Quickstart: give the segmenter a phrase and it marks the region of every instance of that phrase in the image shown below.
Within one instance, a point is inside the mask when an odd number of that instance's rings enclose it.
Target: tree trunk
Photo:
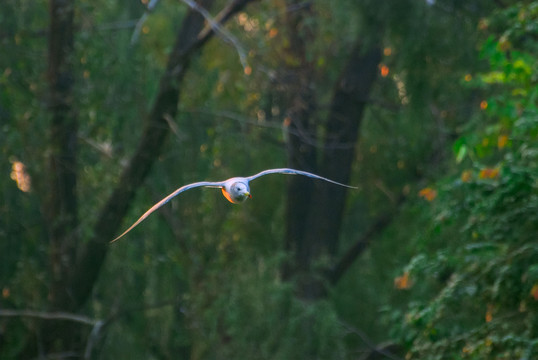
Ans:
[[[294,130],[294,134],[289,134],[288,146],[289,166],[310,171],[317,171],[321,175],[343,183],[349,183],[352,163],[359,134],[359,130],[366,103],[376,76],[381,55],[380,49],[374,48],[363,51],[359,41],[354,47],[335,87],[329,115],[326,123],[324,144],[317,153],[313,145],[315,124],[312,123],[315,99],[308,80],[312,78],[312,73],[303,73],[302,81],[295,81],[302,87],[294,91],[296,97],[290,108],[290,130]],[[346,188],[323,182],[314,182],[310,179],[295,177],[290,180],[288,188],[286,248],[292,250],[294,263],[285,269],[285,277],[295,276],[298,281],[298,293],[305,298],[317,298],[324,295],[323,279],[313,268],[313,264],[325,257],[330,261],[336,255],[345,202]],[[295,43],[294,48],[304,54],[304,49]]]
[[[50,249],[51,281],[49,292],[50,307],[52,311],[73,309],[73,299],[69,290],[69,277],[74,264],[77,239],[78,211],[76,190],[77,182],[77,138],[78,120],[73,104],[73,84],[72,63],[74,40],[74,2],[70,0],[50,0],[49,8],[50,16],[48,51],[48,78],[49,91],[48,106],[51,117],[49,143],[48,173],[50,177],[47,194],[42,194],[45,201],[43,209],[44,216],[47,220]],[[43,331],[44,347],[46,351],[56,350],[76,341],[75,331],[64,331],[54,326],[45,326]]]
[[[378,70],[378,65],[382,55],[378,47],[364,51],[358,42],[352,50],[346,66],[343,70],[334,92],[327,124],[320,169],[320,173],[324,176],[345,184],[350,182],[351,171],[357,143],[359,138],[359,131],[367,101]],[[346,197],[348,189],[324,182],[317,182],[308,217],[304,241],[315,248],[311,252],[317,256],[326,255],[330,261],[337,253]],[[314,294],[319,293],[319,288]]]
[[[312,120],[315,109],[315,95],[313,89],[313,83],[314,73],[312,65],[306,59],[306,44],[312,41],[313,34],[303,23],[304,18],[310,16],[311,8],[306,8],[301,11],[286,12],[286,27],[288,31],[289,45],[286,56],[290,65],[284,66],[284,70],[281,76],[281,84],[284,91],[284,98],[289,99],[284,105],[287,110],[285,121],[288,130],[287,149],[289,167],[317,173],[315,144],[316,136],[315,121]],[[306,229],[307,210],[310,204],[314,187],[311,179],[299,176],[288,178],[288,199],[286,205],[286,237],[285,246],[286,250],[294,254],[294,264],[288,264],[284,272],[284,277],[286,278],[300,271],[305,271],[308,267],[308,256],[309,246],[304,241],[304,233]],[[300,0],[293,0],[288,4],[288,8],[298,4]]]

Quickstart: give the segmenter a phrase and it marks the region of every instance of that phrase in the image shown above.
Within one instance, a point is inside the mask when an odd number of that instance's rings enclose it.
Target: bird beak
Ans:
[[[249,192],[244,193],[249,197],[247,198],[252,198],[252,194],[251,196],[250,192]]]

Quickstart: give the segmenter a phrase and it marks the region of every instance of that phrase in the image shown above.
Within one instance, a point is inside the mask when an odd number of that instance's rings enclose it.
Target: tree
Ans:
[[[286,25],[289,44],[286,50],[288,54],[281,78],[281,85],[289,102],[283,106],[287,109],[285,126],[288,130],[287,154],[289,166],[293,168],[304,168],[344,183],[350,183],[352,161],[358,139],[360,124],[369,93],[377,73],[377,67],[380,60],[380,49],[376,48],[364,50],[359,37],[350,54],[348,62],[343,69],[334,89],[327,122],[314,115],[319,107],[314,81],[316,74],[313,60],[307,60],[307,45],[312,43],[313,31],[306,23],[309,15],[308,11],[286,13]],[[294,254],[293,261],[286,271],[289,278],[293,274],[299,278],[302,296],[306,298],[317,298],[325,293],[316,270],[313,269],[314,263],[324,256],[334,257],[338,248],[339,233],[343,217],[346,190],[322,184],[314,184],[307,179],[298,177],[289,180],[286,213],[287,220],[285,247]],[[317,132],[319,127],[324,127],[324,138],[319,141]],[[288,6],[298,6],[298,2],[291,2]],[[321,149],[317,150],[317,143],[321,143]]]
[[[410,262],[404,271],[410,285],[413,296],[403,316],[400,336],[408,348],[410,357],[425,358],[534,358],[538,353],[536,342],[536,301],[538,297],[536,281],[536,228],[537,187],[536,155],[537,84],[532,75],[537,66],[536,46],[531,39],[536,38],[536,3],[520,2],[494,12],[487,18],[480,21],[479,26],[485,36],[480,54],[488,63],[489,69],[480,73],[465,75],[464,82],[479,90],[482,96],[475,106],[482,111],[470,123],[468,130],[453,144],[457,164],[452,175],[442,178],[434,188],[423,189],[422,193],[425,199],[432,202],[431,217],[428,224],[430,231],[416,238],[422,249]]]

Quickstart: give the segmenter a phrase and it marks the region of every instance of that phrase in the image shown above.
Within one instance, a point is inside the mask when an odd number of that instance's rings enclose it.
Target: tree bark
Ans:
[[[364,51],[359,40],[354,47],[335,87],[329,114],[325,128],[324,144],[319,152],[311,145],[315,126],[311,121],[314,109],[313,92],[308,89],[299,89],[296,93],[296,102],[304,106],[296,108],[291,107],[290,114],[295,115],[291,119],[290,127],[295,124],[294,132],[308,130],[308,138],[290,134],[288,144],[289,166],[318,172],[321,175],[343,183],[349,183],[353,159],[359,135],[359,129],[370,92],[376,77],[381,56],[380,48],[375,47]],[[323,284],[324,280],[313,268],[313,264],[324,256],[330,260],[336,255],[345,204],[346,189],[323,182],[315,182],[299,177],[290,179],[288,190],[286,248],[292,250],[294,263],[286,268],[285,276],[289,277],[293,274],[298,280],[298,292],[302,297],[313,299],[324,296],[325,291]],[[304,77],[311,78],[313,74],[309,74]]]
[[[77,199],[76,195],[77,173],[77,130],[78,124],[72,101],[73,78],[71,64],[71,60],[73,49],[73,19],[74,13],[73,2],[69,0],[51,0],[50,5],[49,53],[48,66],[49,98],[48,103],[51,119],[49,139],[50,144],[49,157],[49,165],[50,183],[44,211],[49,225],[49,234],[51,250],[52,280],[53,284],[49,295],[53,308],[61,309],[65,307],[70,300],[66,291],[67,275],[73,262],[75,238],[74,230],[77,225]]]
[[[316,152],[314,145],[316,139],[316,130],[313,116],[315,109],[315,98],[313,82],[314,75],[313,66],[306,59],[306,44],[312,41],[313,33],[303,24],[305,17],[310,16],[311,8],[307,7],[301,11],[287,12],[285,21],[288,32],[289,46],[287,50],[288,65],[283,67],[281,84],[284,91],[284,97],[290,101],[284,105],[287,110],[285,121],[288,131],[287,147],[288,163],[289,167],[317,173]],[[304,242],[304,233],[306,229],[307,213],[314,188],[313,183],[310,179],[298,176],[289,178],[287,193],[288,195],[286,206],[286,234],[285,247],[287,251],[294,254],[294,263],[286,266],[283,276],[286,278],[298,272],[306,271],[308,264],[309,245]],[[288,8],[297,5],[301,0],[293,0],[288,3]]]
[[[73,301],[69,289],[69,277],[74,263],[77,240],[76,228],[78,224],[77,183],[77,140],[78,120],[73,104],[73,83],[72,62],[74,42],[74,2],[70,0],[50,0],[49,6],[50,16],[48,47],[48,66],[47,77],[49,89],[48,107],[50,115],[50,124],[48,162],[49,185],[46,194],[42,194],[44,199],[43,208],[44,217],[47,219],[50,254],[51,283],[48,296],[51,310],[72,309]],[[75,332],[71,331],[72,323],[67,324],[63,327],[70,330],[63,331],[47,323],[44,329],[44,346],[47,350],[76,342]],[[60,337],[61,341],[53,341]]]
[[[359,131],[370,92],[378,71],[378,65],[382,55],[378,48],[363,50],[361,44],[357,43],[352,50],[346,66],[343,70],[334,92],[328,119],[320,169],[320,173],[324,176],[345,184],[350,182],[351,170],[359,135]],[[347,189],[324,182],[317,182],[316,187],[316,193],[312,200],[305,236],[306,242],[320,247],[320,249],[315,249],[314,253],[319,254],[325,252],[331,257],[336,255],[345,204]]]

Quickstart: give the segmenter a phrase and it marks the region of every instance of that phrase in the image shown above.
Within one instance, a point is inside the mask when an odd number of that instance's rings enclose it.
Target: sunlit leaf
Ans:
[[[485,168],[481,170],[479,174],[479,178],[484,179],[494,179],[498,177],[499,175],[499,168]]]
[[[507,144],[508,142],[508,136],[506,135],[500,135],[498,138],[498,140],[497,145],[499,149],[503,149]]]
[[[462,172],[461,177],[462,182],[464,182],[466,183],[471,181],[472,177],[472,172],[470,170],[466,170]]]
[[[394,281],[394,286],[395,288],[400,290],[404,290],[408,289],[412,287],[412,283],[410,279],[409,272],[404,272],[404,274],[395,278]]]
[[[534,284],[530,291],[530,295],[534,298],[534,300],[538,301],[538,283]]]
[[[434,200],[437,196],[437,191],[431,188],[427,187],[419,191],[419,196],[430,202]]]

